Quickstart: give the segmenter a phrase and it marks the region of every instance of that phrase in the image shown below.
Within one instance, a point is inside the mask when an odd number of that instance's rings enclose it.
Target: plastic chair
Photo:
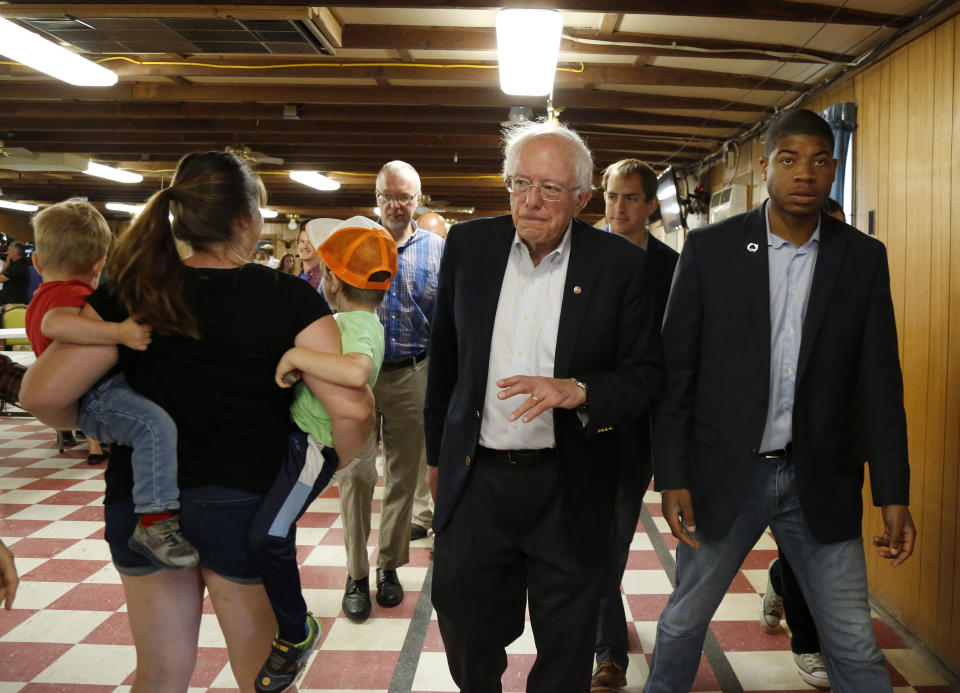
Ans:
[[[2,326],[5,328],[25,328],[25,322],[26,306],[17,305],[13,307],[9,307],[2,313]],[[13,338],[4,340],[5,344],[4,349],[9,349],[14,346],[19,345],[31,345],[29,339],[25,338]]]

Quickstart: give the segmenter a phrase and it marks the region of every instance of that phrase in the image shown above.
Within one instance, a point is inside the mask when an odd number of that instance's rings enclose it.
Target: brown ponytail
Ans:
[[[184,268],[174,238],[187,242],[195,250],[202,250],[214,245],[229,244],[234,237],[235,222],[258,218],[263,192],[263,185],[239,157],[221,152],[192,153],[181,159],[171,186],[155,194],[138,217],[121,236],[108,262],[107,273],[115,294],[131,315],[161,333],[200,337],[196,320],[183,296]]]

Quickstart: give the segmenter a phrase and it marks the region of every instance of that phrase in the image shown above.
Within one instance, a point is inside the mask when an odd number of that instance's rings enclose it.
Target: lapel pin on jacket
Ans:
[[[749,252],[753,253],[757,252],[759,247],[757,243],[753,242],[749,242],[746,247]]]
[[[581,294],[582,290],[580,286],[576,285],[573,289],[573,294],[577,295]]]

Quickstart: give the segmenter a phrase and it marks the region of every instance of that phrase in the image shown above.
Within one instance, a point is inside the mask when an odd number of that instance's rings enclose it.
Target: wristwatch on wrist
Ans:
[[[571,377],[570,380],[576,385],[581,388],[584,392],[585,398],[587,393],[588,387],[585,383],[575,378]]]

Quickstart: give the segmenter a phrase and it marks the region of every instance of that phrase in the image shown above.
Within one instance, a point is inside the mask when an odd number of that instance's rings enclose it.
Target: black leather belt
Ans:
[[[486,448],[482,446],[478,446],[477,456],[491,458],[495,460],[517,466],[529,466],[536,465],[556,457],[556,449],[552,448],[519,450],[498,450]]]
[[[788,443],[786,448],[757,452],[756,455],[762,459],[774,460],[785,459],[792,457],[792,443]]]
[[[411,367],[421,362],[428,356],[426,349],[416,355],[402,359],[391,361],[384,361],[381,366],[381,371],[391,371],[403,368]]]

